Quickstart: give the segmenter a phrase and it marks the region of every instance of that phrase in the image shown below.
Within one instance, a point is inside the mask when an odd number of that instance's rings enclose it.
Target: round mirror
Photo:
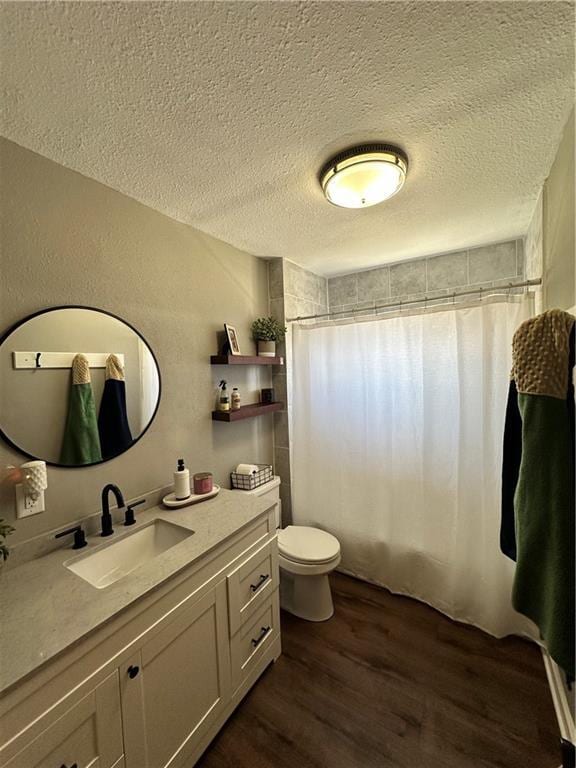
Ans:
[[[44,310],[28,317],[8,330],[0,341],[0,434],[12,446],[29,457],[57,466],[82,467],[107,461],[126,451],[140,439],[149,427],[158,409],[161,388],[160,373],[154,354],[143,337],[129,324],[105,311],[86,307],[71,306]]]

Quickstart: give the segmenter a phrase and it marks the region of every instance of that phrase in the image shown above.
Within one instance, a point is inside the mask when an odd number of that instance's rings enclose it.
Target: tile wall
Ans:
[[[427,296],[430,300],[441,299],[454,291],[470,288],[488,290],[525,279],[523,240],[517,239],[490,245],[435,255],[419,259],[387,265],[378,268],[330,278],[328,282],[329,308],[331,312],[364,312],[378,304],[398,300],[409,301]]]
[[[286,322],[286,318],[326,313],[328,309],[327,280],[285,259],[271,259],[269,263],[269,282],[270,314],[282,322]],[[285,355],[285,366],[275,366],[273,373],[273,383],[276,398],[285,404],[285,409],[274,414],[274,454],[275,472],[282,480],[281,491],[283,526],[291,522],[291,509],[289,437],[287,374],[289,362],[286,358],[286,344],[279,346],[279,354]]]

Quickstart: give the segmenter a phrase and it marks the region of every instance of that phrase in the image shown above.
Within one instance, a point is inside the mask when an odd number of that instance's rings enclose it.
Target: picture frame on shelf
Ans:
[[[237,356],[241,355],[241,351],[239,345],[237,333],[235,327],[234,327],[226,323],[224,325],[227,341],[231,355]]]

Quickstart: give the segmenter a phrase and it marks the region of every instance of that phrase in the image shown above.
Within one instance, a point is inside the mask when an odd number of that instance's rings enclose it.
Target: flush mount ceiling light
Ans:
[[[398,192],[404,184],[408,167],[408,159],[403,151],[393,146],[384,144],[357,145],[332,157],[323,167],[319,176],[321,186],[325,196],[329,202],[340,207],[353,208],[366,208],[384,201]]]

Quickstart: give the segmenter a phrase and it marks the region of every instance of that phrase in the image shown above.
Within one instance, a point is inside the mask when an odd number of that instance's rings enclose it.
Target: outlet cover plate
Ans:
[[[36,501],[31,503],[30,498],[25,495],[22,484],[18,484],[15,486],[16,492],[16,517],[20,519],[34,515],[45,511],[45,501],[44,492],[42,492]]]

